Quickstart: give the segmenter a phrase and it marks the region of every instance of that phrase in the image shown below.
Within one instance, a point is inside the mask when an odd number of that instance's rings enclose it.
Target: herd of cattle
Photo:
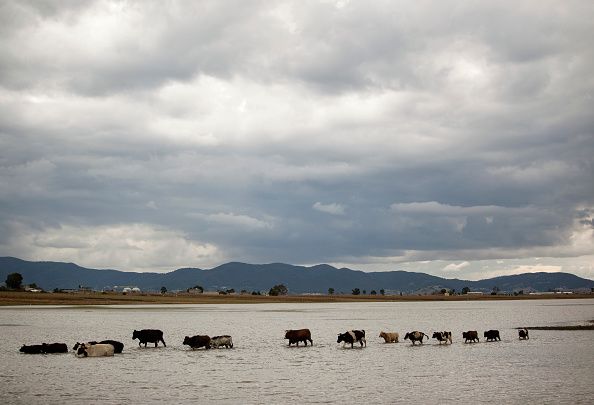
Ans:
[[[81,343],[77,342],[72,349],[77,357],[97,357],[112,356],[123,351],[124,344],[114,340],[103,340]],[[203,348],[207,349],[224,347],[233,348],[232,336],[226,335],[210,337],[206,335],[196,335],[191,337],[186,335],[182,344],[194,349]],[[68,348],[65,343],[43,343],[39,345],[23,345],[19,352],[31,354],[68,353]],[[166,347],[162,331],[155,329],[133,330],[132,340],[139,339],[139,348],[143,343],[146,348],[148,343],[153,343],[157,348],[159,341]],[[338,334],[337,343],[343,343],[343,347],[349,343],[352,349],[357,342],[362,347],[366,347],[365,330],[350,330],[346,332]],[[310,329],[285,330],[285,337],[289,342],[289,347],[294,343],[297,347],[301,341],[306,347],[308,342],[313,345]],[[424,338],[430,339],[428,335],[419,331],[413,331],[405,334],[404,340],[410,340],[413,346],[418,342],[422,345]],[[433,332],[432,338],[437,340],[441,344],[452,344],[452,333],[448,331]],[[387,332],[381,331],[379,337],[384,339],[385,343],[399,343],[399,334],[395,332]],[[478,331],[472,330],[461,333],[465,343],[480,342]],[[499,330],[487,330],[483,335],[487,342],[501,340]],[[518,329],[518,336],[520,340],[529,339],[528,328]]]

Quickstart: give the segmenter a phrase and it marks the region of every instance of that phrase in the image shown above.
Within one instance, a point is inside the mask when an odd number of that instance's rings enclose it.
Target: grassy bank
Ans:
[[[177,294],[130,294],[124,295],[120,293],[44,293],[19,292],[0,292],[0,306],[23,305],[132,305],[155,304],[241,304],[274,303],[316,303],[339,302],[397,302],[420,301],[476,301],[509,300],[567,299],[594,298],[594,294],[550,295],[497,296],[487,295],[480,296],[474,295],[461,295],[453,296],[431,295],[382,296],[362,295],[311,295],[265,296],[243,295]]]

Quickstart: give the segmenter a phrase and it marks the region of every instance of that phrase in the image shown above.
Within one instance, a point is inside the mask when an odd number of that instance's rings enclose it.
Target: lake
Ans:
[[[594,299],[575,300],[356,303],[215,305],[0,307],[0,323],[2,342],[0,349],[0,399],[3,404],[163,403],[212,403],[233,404],[256,403],[363,403],[386,404],[414,401],[420,403],[592,403],[594,396],[594,331],[530,331],[530,340],[520,341],[515,327],[578,324],[594,319]],[[65,342],[71,349],[75,341],[117,339],[125,344],[124,352],[109,358],[76,358],[73,354],[27,355],[18,352],[22,344]],[[233,335],[235,348],[192,351],[182,344],[184,335]],[[453,332],[453,345],[439,345],[433,338],[421,346],[402,341],[404,333],[417,329],[431,335],[433,331],[446,330]],[[167,346],[141,348],[131,339],[133,329],[162,329]],[[337,334],[350,329],[366,329],[368,347],[351,349],[336,343]],[[312,332],[313,346],[287,347],[283,331],[308,327]],[[385,344],[378,336],[381,330],[401,333],[401,343]],[[461,333],[467,330],[479,330],[481,343],[464,344]],[[502,342],[485,343],[482,334],[487,329],[499,329]]]

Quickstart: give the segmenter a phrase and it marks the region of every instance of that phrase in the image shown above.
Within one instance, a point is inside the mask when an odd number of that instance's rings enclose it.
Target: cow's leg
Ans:
[[[163,338],[160,339],[163,344],[164,347],[166,347],[166,344]]]
[[[313,340],[311,339],[309,339],[311,345],[313,346]]]

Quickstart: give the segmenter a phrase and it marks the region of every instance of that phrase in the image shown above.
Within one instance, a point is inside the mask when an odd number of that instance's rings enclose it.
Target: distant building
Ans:
[[[478,291],[469,291],[468,290],[467,295],[484,295],[484,292]]]

